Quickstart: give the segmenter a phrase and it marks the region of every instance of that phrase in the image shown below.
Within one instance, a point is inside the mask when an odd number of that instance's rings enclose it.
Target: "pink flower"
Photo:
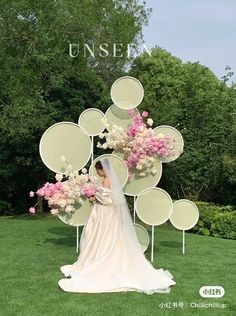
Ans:
[[[37,193],[37,195],[41,197],[44,196],[44,190],[45,189],[41,188],[39,189],[38,189],[36,193]]]
[[[134,115],[135,111],[132,109],[133,110],[129,110],[128,113],[130,115]]]
[[[87,197],[89,197],[95,194],[97,190],[97,189],[96,185],[95,185],[91,183],[87,183],[82,187],[81,188],[81,193]]]
[[[148,112],[147,111],[143,111],[141,115],[143,116],[141,117],[147,117],[148,116]]]
[[[35,208],[34,207],[30,207],[29,210],[30,213],[34,214],[35,212]]]
[[[137,123],[141,123],[142,121],[142,117],[140,115],[136,115],[135,117],[134,115],[134,121]]]
[[[32,191],[29,192],[30,197],[34,197],[34,192]]]

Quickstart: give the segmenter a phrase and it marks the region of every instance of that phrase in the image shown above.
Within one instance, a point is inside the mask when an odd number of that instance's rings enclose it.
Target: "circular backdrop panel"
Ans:
[[[154,187],[158,184],[161,178],[162,174],[162,164],[160,158],[156,157],[153,163],[153,167],[157,168],[156,169],[156,174],[152,174],[151,171],[145,176],[139,176],[140,170],[133,169],[131,177],[128,180],[123,190],[126,195],[132,196],[136,196],[140,194],[141,192],[147,188]],[[124,154],[118,151],[113,151],[113,154],[117,155],[123,159],[124,158]]]
[[[103,178],[104,177],[100,177],[97,172],[95,166],[95,164],[98,160],[107,158],[109,160],[113,167],[119,180],[122,187],[123,188],[127,181],[128,177],[128,169],[126,165],[122,159],[118,156],[111,154],[105,154],[96,158],[90,166],[89,170],[89,174],[98,178],[98,183],[102,184]]]
[[[186,230],[190,229],[195,226],[198,221],[199,217],[199,211],[197,207],[193,202],[186,199],[180,199],[182,200],[178,200],[173,203],[173,209],[172,213],[170,217],[170,221],[175,228],[182,230]]]
[[[113,84],[110,92],[113,103],[118,107],[125,110],[133,109],[139,105],[142,101],[144,96],[144,90],[142,85],[139,80],[133,77],[129,76],[125,76],[117,79]]]
[[[147,231],[144,227],[140,225],[135,223],[134,225],[137,236],[138,239],[141,246],[141,250],[142,249],[144,253],[148,247],[150,240],[149,235]]]
[[[80,114],[78,124],[87,132],[89,136],[95,136],[102,132],[105,129],[106,125],[106,118],[103,112],[95,108],[90,108],[88,109],[87,109]]]
[[[93,205],[90,201],[86,199],[82,205],[75,204],[75,206],[76,210],[73,213],[69,214],[65,212],[60,212],[58,215],[59,219],[65,223],[74,226],[83,226],[87,221],[90,215]]]
[[[172,200],[170,196],[167,192],[160,188],[148,188],[139,194],[135,202],[135,207],[138,217],[145,223],[151,225],[160,225],[166,222],[170,217],[173,207]]]
[[[40,141],[39,148],[40,155],[43,162],[49,169],[57,173],[64,173],[68,164],[72,165],[73,169],[77,171],[81,169],[86,165],[90,158],[91,154],[91,141],[89,135],[78,125],[74,123],[70,122],[61,122],[53,125],[46,130],[42,136]],[[68,163],[61,161],[61,156],[65,157]]]
[[[110,126],[106,127],[108,131],[111,131],[113,125],[121,126],[126,131],[133,122],[133,116],[129,115],[128,111],[119,108],[115,105],[113,103],[107,110],[105,114],[105,115],[107,122],[109,125]],[[135,115],[139,115],[139,111],[136,109],[134,109],[135,113]]]
[[[173,127],[165,125],[163,125],[155,128],[154,129],[156,135],[158,136],[159,133],[166,135],[167,134],[171,135],[173,142],[170,142],[171,149],[172,147],[173,149],[174,154],[173,156],[165,157],[161,157],[161,161],[165,163],[173,161],[177,159],[183,151],[184,143],[183,137],[179,131]]]

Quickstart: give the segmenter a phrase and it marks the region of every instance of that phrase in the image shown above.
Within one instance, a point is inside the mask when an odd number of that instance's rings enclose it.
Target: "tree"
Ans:
[[[0,208],[0,214],[13,212],[22,214],[29,206],[28,194],[29,190],[39,187],[47,180],[54,176],[42,163],[39,157],[38,147],[41,136],[48,127],[56,122],[67,121],[77,122],[80,113],[85,109],[92,106],[104,109],[109,106],[109,86],[130,60],[125,53],[121,58],[114,58],[111,53],[105,58],[96,53],[94,58],[80,54],[75,58],[69,56],[69,43],[78,43],[82,48],[84,44],[97,46],[105,42],[111,51],[113,41],[120,43],[125,47],[129,43],[133,43],[137,50],[142,38],[141,30],[143,25],[147,23],[150,11],[136,0],[94,1],[89,0],[77,1],[44,0],[40,1],[32,0],[7,1],[2,0],[0,16],[0,61],[1,65],[0,78],[0,183],[1,187]]]
[[[210,69],[195,62],[184,63],[180,60],[161,48],[154,48],[151,59],[146,53],[136,58],[129,73],[137,78],[144,84],[145,96],[139,110],[148,110],[157,125],[168,125],[178,127],[184,138],[185,145],[183,154],[175,161],[164,165],[163,179],[161,183],[174,198],[188,198],[192,200],[200,200],[200,199],[225,203],[236,202],[233,197],[224,198],[224,194],[229,188],[222,176],[223,168],[223,157],[230,145],[230,138],[233,121],[233,114],[236,104],[235,93],[232,93],[232,89],[226,86],[225,82],[219,80]]]

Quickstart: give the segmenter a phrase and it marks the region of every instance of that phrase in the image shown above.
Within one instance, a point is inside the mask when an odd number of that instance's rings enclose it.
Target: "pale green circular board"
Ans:
[[[155,128],[154,129],[156,135],[158,135],[160,133],[165,135],[168,134],[171,136],[174,141],[172,142],[170,142],[170,146],[173,148],[174,154],[173,156],[166,157],[162,157],[160,158],[163,163],[165,163],[173,161],[177,159],[183,151],[184,146],[184,142],[183,138],[181,134],[178,130],[173,127],[166,125],[162,125]]]
[[[105,115],[107,122],[109,125],[110,126],[106,127],[108,131],[111,131],[113,125],[121,126],[124,130],[127,130],[132,123],[134,122],[133,118],[134,117],[130,115],[127,110],[121,109],[114,104],[107,109]],[[139,113],[138,109],[134,109],[134,115],[139,115]]]
[[[123,190],[126,195],[132,196],[136,196],[140,194],[144,189],[151,187],[155,187],[159,182],[161,178],[162,174],[162,164],[160,158],[156,157],[153,163],[153,167],[155,167],[157,171],[155,175],[150,172],[145,176],[143,177],[139,176],[140,171],[135,169],[133,169],[131,177],[128,180]],[[117,155],[123,159],[125,155],[121,152],[117,151],[113,151],[113,154]]]
[[[147,231],[142,225],[138,224],[135,223],[134,225],[137,237],[141,246],[141,248],[143,251],[144,253],[147,249],[150,241],[149,235]]]
[[[122,159],[118,156],[111,154],[105,154],[96,158],[90,166],[89,170],[89,174],[98,178],[98,183],[102,184],[103,178],[104,177],[100,177],[97,172],[95,167],[95,163],[99,160],[107,158],[109,160],[113,167],[119,180],[122,187],[123,188],[127,181],[128,177],[128,169],[126,165]]]
[[[197,207],[193,202],[186,199],[180,199],[182,200],[178,200],[173,203],[173,209],[172,213],[170,217],[170,221],[175,228],[182,230],[186,230],[190,229],[195,226],[198,221],[199,217],[199,211]]]
[[[74,212],[69,214],[65,212],[60,212],[58,215],[59,219],[65,223],[70,225],[73,226],[82,226],[87,222],[91,212],[93,205],[88,199],[84,199],[83,198],[84,202],[81,206],[80,204],[75,204],[75,206],[76,210]]]
[[[135,209],[139,218],[145,223],[153,226],[160,225],[166,222],[170,217],[173,207],[172,200],[170,196],[167,192],[160,188],[154,187],[156,188],[148,188],[139,194],[135,202]]]
[[[64,173],[68,164],[71,164],[74,170],[77,171],[81,169],[86,165],[90,158],[92,149],[91,142],[89,135],[78,125],[74,123],[70,122],[59,122],[49,127],[44,133],[41,138],[39,146],[39,150],[41,158],[44,164],[51,170],[57,173]],[[60,156],[64,156],[68,162],[68,163],[62,161]]]
[[[144,90],[142,85],[139,80],[133,77],[129,76],[125,76],[118,78],[113,84],[110,92],[113,103],[118,107],[125,110],[133,109],[137,107],[142,101],[144,96]]]
[[[105,114],[101,111],[95,108],[91,108],[87,109],[80,114],[78,124],[87,132],[89,136],[95,136],[101,133],[105,129],[106,125],[106,119]]]

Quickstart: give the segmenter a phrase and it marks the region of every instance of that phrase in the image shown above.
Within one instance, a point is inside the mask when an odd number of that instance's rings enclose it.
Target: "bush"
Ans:
[[[190,231],[199,234],[204,235],[224,238],[229,239],[236,239],[236,211],[234,205],[229,205],[223,206],[216,204],[204,202],[194,202],[199,210],[199,220],[197,223]]]

